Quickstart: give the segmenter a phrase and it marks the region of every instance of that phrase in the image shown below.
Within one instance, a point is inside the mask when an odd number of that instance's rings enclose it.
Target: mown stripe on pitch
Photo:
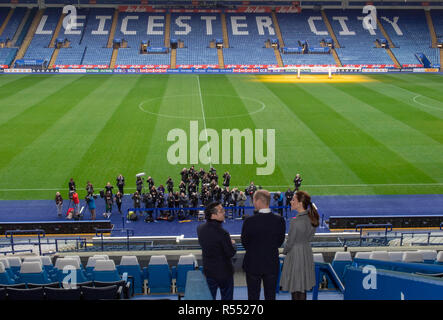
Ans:
[[[277,99],[282,108],[275,111],[273,115],[269,115],[269,118],[274,117],[281,117],[281,123],[292,124],[294,127],[284,132],[292,138],[292,145],[295,150],[300,166],[294,167],[289,174],[293,177],[296,172],[301,172],[306,184],[333,184],[342,183],[361,184],[365,183],[352,169],[349,165],[342,160],[337,154],[333,152],[323,140],[291,109],[291,104],[286,103],[290,101],[304,104],[304,100],[299,98],[294,92],[292,83],[278,84],[264,83],[265,88],[272,94],[273,99],[270,103],[271,107]],[[337,188],[331,188],[329,194],[335,194]],[[365,193],[372,193],[368,189]],[[288,158],[287,161],[292,161]]]
[[[221,134],[223,129],[232,129],[236,128],[240,130],[247,129],[251,129],[253,134],[255,134],[256,125],[249,113],[244,101],[235,89],[228,77],[224,74],[221,78],[219,75],[207,75],[200,77],[204,108],[209,119],[206,120],[208,127],[216,129],[219,135],[221,142]],[[277,181],[286,181],[286,180],[276,158],[274,172],[270,175],[256,175],[256,168],[262,168],[266,165],[248,165],[244,164],[245,156],[245,145],[242,141],[242,164],[232,164],[233,155],[231,146],[231,165],[226,165],[222,164],[218,165],[223,171],[217,171],[221,180],[224,170],[228,170],[233,178],[232,181],[236,184],[249,183],[252,179],[255,184],[268,184]],[[236,115],[243,115],[245,116],[222,119],[211,119],[210,117],[220,114],[215,112],[215,108],[223,110],[225,116]],[[263,149],[265,153],[267,149],[267,139],[266,129],[275,129],[277,134],[278,128],[256,128],[259,129],[264,129],[264,133]],[[275,143],[275,152],[277,156],[278,144],[278,136],[276,136]],[[230,100],[232,104],[226,103],[230,96],[237,98]],[[220,148],[220,163],[222,153]]]
[[[52,95],[78,78],[78,74],[74,77],[64,76],[58,77],[54,76],[45,80],[40,81],[34,85],[26,88],[0,101],[1,108],[0,113],[0,126],[21,114],[34,105]]]
[[[416,74],[402,74],[400,75],[379,75],[376,79],[381,82],[394,85],[407,90],[434,99],[441,101],[443,98],[443,77],[427,77],[433,74],[424,75]],[[419,81],[424,80],[426,81]]]
[[[293,97],[285,95],[281,97],[294,113],[345,163],[366,183],[393,183],[436,182],[423,172],[410,164],[383,145],[364,132],[358,127],[333,110],[327,105],[303,89],[304,85],[292,85],[293,89]],[[271,86],[272,90],[278,91],[280,86]]]
[[[104,187],[98,181],[115,183],[116,176],[121,173],[127,178],[127,186],[135,185],[135,174],[145,168],[139,168],[149,147],[150,137],[153,133],[152,129],[157,120],[157,117],[144,117],[138,107],[140,102],[143,97],[162,97],[165,85],[169,76],[165,75],[143,75],[138,78],[136,82],[124,97],[104,126],[77,164],[70,176],[81,177],[84,181],[91,180],[97,189]]]
[[[0,146],[0,153],[3,155],[0,158],[0,169],[6,167],[15,156],[23,151],[24,148],[31,144],[42,134],[65,114],[82,100],[87,98],[88,94],[92,92],[103,83],[98,77],[90,76],[84,76],[68,84],[56,92],[28,108],[23,112],[4,124],[0,126],[0,139],[2,143]]]
[[[4,84],[0,86],[0,101],[8,97],[16,94],[25,89],[33,86],[44,80],[48,79],[52,75],[42,75],[36,76],[32,75],[28,75],[14,80]]]
[[[119,94],[124,95],[128,91],[121,86],[130,83],[135,83],[134,80],[119,78],[113,81],[107,80],[111,77],[107,75],[102,78],[103,84],[88,95],[88,98],[80,102],[56,122],[30,145],[14,158],[9,165],[0,171],[0,185],[4,184],[10,187],[16,186],[21,187],[29,183],[35,187],[50,186],[67,187],[68,175],[77,164],[107,120],[112,114],[112,110],[118,106],[122,98]],[[47,191],[45,198],[52,198],[53,192]],[[15,197],[21,196],[18,193]]]
[[[318,87],[303,87],[313,95],[320,91],[327,94],[318,95],[318,99],[329,106],[345,118],[382,144],[401,157],[407,162],[425,172],[429,176],[438,181],[443,181],[443,146],[434,140],[416,130],[393,118],[389,115],[377,109],[373,108],[371,104],[360,100],[336,88],[335,85],[320,85],[319,83]],[[436,157],[436,154],[442,154],[440,158]]]
[[[370,102],[372,107],[377,109],[404,123],[410,127],[419,131],[440,143],[443,143],[443,120],[436,117],[426,112],[405,104],[400,101],[378,91],[362,85],[356,84],[351,87],[338,84],[335,86],[342,91],[364,102]]]
[[[167,141],[167,137],[170,130],[175,129],[181,129],[188,133],[191,119],[198,121],[200,131],[204,128],[203,123],[200,98],[197,82],[197,77],[194,75],[169,75],[168,81],[164,86],[162,94],[163,98],[152,102],[152,100],[144,100],[143,109],[156,112],[160,114],[151,128],[152,133],[148,137],[148,147],[144,156],[141,161],[143,171],[146,170],[147,176],[152,176],[156,185],[164,184],[169,176],[173,179],[176,191],[181,178],[179,174],[183,167],[189,167],[193,164],[174,164],[170,163],[167,157],[168,148],[175,142]],[[188,137],[187,161],[190,161],[189,141],[190,137]],[[141,113],[143,117],[152,117],[152,115]],[[207,171],[208,165],[200,165],[199,167],[204,167]]]
[[[337,183],[337,181],[345,183],[363,183],[345,163],[344,163],[297,117],[280,98],[280,96],[268,88],[265,83],[258,81],[253,81],[255,77],[234,75],[228,77],[240,96],[241,93],[247,97],[253,97],[265,103],[266,107],[263,111],[250,116],[258,127],[276,128],[276,134],[277,143],[276,152],[276,160],[284,173],[286,183],[293,188],[293,179],[296,173],[301,173],[305,180],[304,185],[311,183]],[[286,94],[292,96],[292,86],[289,84],[280,84],[285,86],[285,89],[278,92],[280,94]],[[273,184],[282,184],[276,182]],[[340,170],[336,169],[340,166]]]
[[[440,119],[443,119],[443,102],[417,93],[401,87],[391,84],[380,82],[372,82],[370,85],[362,84],[363,86],[368,87],[381,93],[388,95],[397,100],[410,106],[432,115]],[[443,99],[443,93],[442,96]]]

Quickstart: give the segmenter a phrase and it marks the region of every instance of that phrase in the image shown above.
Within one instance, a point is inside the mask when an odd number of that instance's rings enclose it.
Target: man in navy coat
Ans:
[[[277,282],[279,270],[279,247],[284,243],[286,226],[284,218],[273,213],[269,207],[271,199],[271,194],[265,189],[254,192],[253,202],[255,209],[255,214],[247,218],[244,222],[242,228],[241,241],[246,251],[243,262],[243,268],[246,273],[246,279],[248,290],[248,300],[259,300],[262,280],[264,289],[264,296],[266,300],[275,300]]]
[[[221,227],[225,219],[225,211],[220,202],[212,202],[205,209],[206,223],[199,225],[197,231],[199,243],[202,248],[203,267],[203,271],[206,277],[208,286],[215,301],[217,290],[220,287],[221,300],[232,300],[234,283],[233,279],[234,269],[232,261],[232,257],[236,254],[235,240],[231,240],[229,233]]]

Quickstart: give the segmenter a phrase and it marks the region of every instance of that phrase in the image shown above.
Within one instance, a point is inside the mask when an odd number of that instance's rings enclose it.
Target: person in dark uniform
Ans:
[[[168,192],[169,193],[173,193],[173,192],[174,183],[171,177],[168,177],[168,181],[167,179],[166,184]]]
[[[285,208],[286,214],[289,210],[290,212],[291,202],[292,198],[294,193],[289,187],[288,189],[285,193],[286,204],[285,202],[286,210]]]
[[[108,182],[105,187],[105,191],[106,189],[105,193],[109,191],[111,194],[112,196],[113,194],[113,186],[109,183],[111,182]]]
[[[73,179],[74,178],[70,178],[70,181],[68,183],[68,189],[69,191],[68,196],[70,200],[69,205],[70,208],[72,203],[73,205],[73,195],[76,191],[76,185]]]
[[[168,195],[167,200],[167,207],[168,205],[170,215],[175,215],[175,211],[174,209],[175,205],[175,201],[174,196],[172,192],[171,191]]]
[[[223,186],[225,187],[229,187],[230,185],[231,176],[228,171],[226,171],[223,176]]]
[[[300,174],[297,173],[294,179],[295,192],[299,190],[300,187],[303,180],[300,175]]]
[[[198,241],[202,249],[203,267],[203,273],[205,274],[207,283],[214,300],[215,300],[218,288],[220,288],[221,300],[233,300],[234,278],[233,280],[234,269],[232,259],[236,253],[236,248],[235,241],[231,239],[230,234],[221,226],[225,219],[225,212],[220,202],[215,202],[208,205],[205,210],[206,223],[200,224],[197,228]]]
[[[243,262],[243,268],[246,273],[246,278],[249,300],[259,300],[261,287],[263,281],[264,291],[265,300],[275,300],[277,282],[279,270],[279,247],[284,243],[286,226],[285,221],[282,217],[272,213],[269,207],[271,199],[269,191],[263,189],[255,192],[253,202],[256,212],[255,214],[245,219],[242,228],[241,237],[241,241],[246,251]]]
[[[252,203],[254,193],[257,191],[257,187],[255,185],[253,181],[252,180],[250,184],[245,190],[246,195],[250,197]]]
[[[143,185],[143,181],[141,177],[137,177],[136,182],[136,189],[139,195],[142,193]]]
[[[124,195],[124,191],[125,179],[122,175],[121,173],[116,179],[116,184],[118,188],[120,193],[122,194],[120,195]]]
[[[133,203],[134,208],[140,208],[141,198],[139,191],[136,191],[133,195],[132,197]]]
[[[147,192],[143,194],[143,200],[145,207],[146,210],[144,211],[147,213],[151,220],[153,220],[153,210],[150,210],[156,207],[152,196],[151,193]]]
[[[115,201],[117,205],[119,213],[121,214],[122,213],[121,209],[123,197],[123,192],[122,194],[119,190],[115,196]]]
[[[153,189],[151,188],[155,185],[154,181],[150,175],[146,181],[148,183],[149,189]]]
[[[112,212],[113,198],[111,190],[107,190],[105,194],[106,212],[104,215],[107,219],[108,218],[110,217]]]
[[[92,183],[89,182],[91,181],[88,181],[85,190],[86,188],[87,196],[91,196],[90,195],[92,196],[94,192],[94,189]]]

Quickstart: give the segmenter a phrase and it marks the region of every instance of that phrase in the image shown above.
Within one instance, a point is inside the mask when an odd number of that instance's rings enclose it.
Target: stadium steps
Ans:
[[[229,40],[227,26],[226,19],[226,15],[223,13],[221,13],[221,22],[222,26],[223,40],[223,44],[224,48],[229,48]]]
[[[324,9],[322,9],[321,12],[323,19],[330,35],[334,42],[334,47],[336,48],[340,48],[340,45],[335,34]]]
[[[385,48],[386,51],[395,65],[396,68],[401,68],[401,66],[398,60],[395,56],[391,49],[389,48]]]
[[[32,9],[28,8],[23,18],[14,35],[13,39],[9,42],[8,47],[12,47],[16,46],[16,44],[22,32],[25,27],[28,20],[32,12]]]
[[[395,48],[395,46],[388,34],[384,28],[382,24],[378,18],[377,16],[377,25],[384,37],[388,42],[389,46],[389,48]]]
[[[49,61],[48,68],[51,69],[52,69],[55,63],[59,53],[60,49],[61,48],[56,47],[53,52],[51,56],[50,63]]]
[[[170,47],[170,38],[171,20],[171,14],[169,13],[166,14],[165,29],[164,46],[168,48]],[[171,59],[172,61],[172,56]]]
[[[9,21],[11,18],[15,10],[15,8],[11,8],[7,16],[0,27],[0,36],[1,36],[9,22]]]
[[[279,45],[281,48],[285,47],[285,46],[281,31],[277,17],[274,11],[272,13],[272,18],[275,29],[278,38],[279,44]],[[276,56],[277,58],[277,53]],[[281,57],[280,58],[281,60]],[[278,58],[277,59],[278,61]]]
[[[23,42],[18,51],[16,56],[11,65],[14,66],[16,60],[21,59],[23,58],[35,34],[37,28],[44,13],[45,9],[39,9],[33,20],[31,25]]]
[[[443,72],[443,48],[440,48],[440,72]]]
[[[430,10],[425,10],[425,14],[428,26],[432,41],[432,48],[437,48],[437,38],[436,33],[431,15]]]
[[[171,69],[175,69],[176,67],[177,50],[178,49],[173,48],[172,50],[171,48],[170,64]]]
[[[217,48],[218,61],[219,69],[223,69],[225,68],[224,63],[223,49],[221,48]]]
[[[61,28],[63,24],[63,21],[66,15],[65,13],[61,13],[59,20],[52,36],[49,46],[49,48],[54,48],[55,46],[55,42],[60,32]],[[58,53],[57,54],[58,56]]]
[[[336,48],[331,48],[331,52],[333,56],[337,66],[339,67],[343,67],[343,65],[335,49]]]
[[[396,68],[401,68],[401,66],[398,60],[395,56],[391,49],[391,48],[395,48],[395,46],[391,39],[386,31],[377,16],[377,25],[383,35],[388,42],[389,46],[389,48],[385,48],[385,49],[387,53],[390,57],[394,64]]]
[[[283,61],[279,50],[278,47],[274,47],[274,53],[279,67],[284,67]]]
[[[107,48],[112,48],[114,38],[118,22],[118,15],[119,13],[118,8],[116,8],[114,14],[112,22],[111,29],[109,35],[107,44]]]
[[[114,48],[112,53],[110,62],[109,67],[110,69],[114,69],[115,68],[116,60],[117,62],[118,52],[118,47]]]

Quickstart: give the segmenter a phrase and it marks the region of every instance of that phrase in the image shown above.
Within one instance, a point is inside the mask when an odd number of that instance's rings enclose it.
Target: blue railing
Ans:
[[[363,234],[363,229],[378,228],[385,228],[385,236],[384,234],[385,245],[387,242],[387,235],[388,231],[392,231],[392,224],[388,223],[389,224],[360,224],[356,226],[355,231],[358,231],[359,229],[360,235],[360,245],[361,247],[363,238],[367,238],[365,237],[363,237],[362,232]]]

